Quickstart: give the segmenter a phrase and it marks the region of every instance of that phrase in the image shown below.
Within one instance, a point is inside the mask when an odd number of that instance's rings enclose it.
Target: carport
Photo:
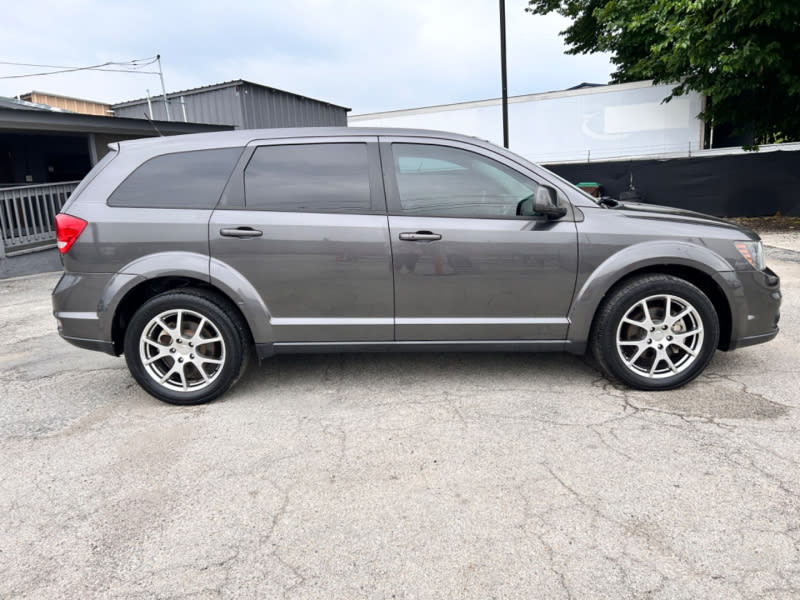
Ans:
[[[137,138],[205,132],[234,129],[229,125],[216,125],[85,115],[10,98],[0,98],[0,258],[54,244],[53,218],[82,177],[108,152],[108,143]]]

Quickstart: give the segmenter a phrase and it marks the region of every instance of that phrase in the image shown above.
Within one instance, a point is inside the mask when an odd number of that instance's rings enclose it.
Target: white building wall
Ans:
[[[651,82],[638,82],[514,97],[509,99],[509,148],[535,162],[558,162],[696,152],[702,147],[703,122],[695,117],[702,109],[702,95],[695,93],[675,98],[667,104],[661,101],[670,93],[671,85],[653,86]],[[500,99],[398,111],[349,116],[349,126],[387,126],[445,130],[475,136],[502,145],[502,111]]]

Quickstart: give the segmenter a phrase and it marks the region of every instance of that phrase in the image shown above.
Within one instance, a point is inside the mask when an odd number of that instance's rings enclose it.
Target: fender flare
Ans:
[[[248,279],[237,270],[226,263],[214,258],[209,258],[209,275],[211,285],[220,290],[238,306],[247,322],[255,344],[260,345],[272,345],[274,338],[271,323],[271,315],[262,297]]]
[[[98,315],[101,319],[103,330],[107,331],[110,339],[114,315],[121,302],[132,289],[145,281],[162,277],[186,277],[206,282],[224,295],[240,309],[248,325],[256,344],[271,343],[273,339],[270,314],[260,295],[244,276],[230,266],[206,255],[187,252],[162,252],[139,258],[128,264],[110,279],[103,292],[98,308]]]
[[[724,294],[730,310],[735,306],[737,293],[741,295],[741,288],[733,268],[724,258],[706,247],[681,241],[650,241],[626,247],[606,259],[592,272],[575,295],[568,316],[570,324],[568,334],[571,345],[582,352],[586,347],[595,315],[601,303],[611,288],[618,282],[630,274],[640,270],[655,267],[672,267],[676,266],[690,268],[706,275],[714,281]]]
[[[119,306],[130,291],[140,284],[149,279],[172,276],[193,278],[209,283],[208,264],[208,257],[197,253],[175,251],[157,253],[137,258],[123,267],[108,280],[98,303],[97,312],[101,327],[108,339],[112,339],[112,331],[114,319]]]

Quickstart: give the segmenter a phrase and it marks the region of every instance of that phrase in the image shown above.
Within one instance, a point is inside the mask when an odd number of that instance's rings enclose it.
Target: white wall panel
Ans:
[[[681,152],[698,152],[702,140],[703,122],[695,117],[702,109],[702,97],[694,93],[662,103],[672,87],[667,85],[653,86],[648,81],[631,84],[613,85],[560,92],[515,97],[509,100],[509,137],[511,149],[535,162],[549,162],[647,155]],[[372,126],[405,127],[443,130],[472,135],[502,145],[502,126],[501,105],[499,100],[458,104],[349,117],[349,126]]]

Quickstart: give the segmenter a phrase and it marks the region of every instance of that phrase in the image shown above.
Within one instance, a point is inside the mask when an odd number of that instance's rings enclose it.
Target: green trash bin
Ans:
[[[581,182],[576,185],[584,191],[597,198],[601,197],[601,185],[596,182]]]

